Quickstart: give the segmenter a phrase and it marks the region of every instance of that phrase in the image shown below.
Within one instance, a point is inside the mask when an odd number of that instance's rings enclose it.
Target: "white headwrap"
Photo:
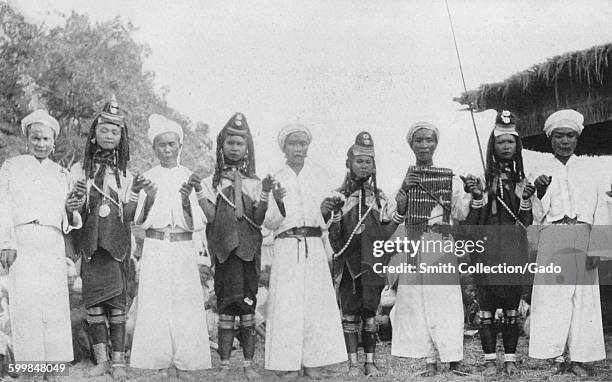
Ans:
[[[183,142],[184,133],[182,127],[178,123],[158,114],[153,114],[148,118],[149,123],[148,138],[153,144],[155,138],[159,135],[164,133],[171,132],[176,133],[179,137],[179,144]]]
[[[429,122],[423,121],[419,121],[410,126],[406,138],[407,142],[411,147],[413,137],[415,133],[419,130],[424,129],[430,130],[434,132],[436,136],[436,140],[439,141],[440,137],[439,129],[433,124]]]
[[[310,131],[306,126],[299,124],[289,124],[280,130],[278,137],[278,143],[281,150],[284,150],[285,141],[290,134],[298,132],[302,132],[306,134],[308,139],[309,144],[312,140],[312,135]]]
[[[559,128],[569,128],[575,131],[580,135],[584,128],[583,124],[584,122],[584,118],[582,114],[572,109],[563,109],[565,110],[560,110],[552,114],[546,119],[543,131],[544,131],[548,138],[552,134],[553,130]]]
[[[48,114],[47,110],[38,109],[40,110],[36,110],[25,117],[21,122],[21,126],[23,134],[27,136],[27,128],[35,123],[39,123],[44,125],[50,128],[54,131],[56,139],[60,132],[60,126],[57,120]]]

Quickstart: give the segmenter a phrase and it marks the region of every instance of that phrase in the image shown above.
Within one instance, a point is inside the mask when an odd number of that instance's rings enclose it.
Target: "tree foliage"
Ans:
[[[31,111],[37,108],[46,108],[60,123],[62,130],[57,142],[54,159],[65,167],[82,159],[84,145],[92,120],[113,94],[128,117],[131,156],[130,169],[141,172],[147,169],[155,162],[151,146],[146,137],[148,115],[155,113],[162,114],[180,123],[185,131],[185,142],[181,162],[191,168],[205,168],[209,173],[212,168],[211,141],[208,135],[208,126],[202,122],[193,123],[185,116],[168,106],[166,99],[155,92],[154,73],[143,69],[143,64],[150,53],[150,48],[145,44],[139,44],[132,38],[136,28],[129,22],[125,22],[119,17],[108,21],[92,23],[87,16],[75,13],[64,15],[62,25],[52,28],[27,22],[24,17],[8,4],[0,2],[0,18],[2,25],[0,32],[0,161],[25,150],[25,138],[21,135],[19,121]]]

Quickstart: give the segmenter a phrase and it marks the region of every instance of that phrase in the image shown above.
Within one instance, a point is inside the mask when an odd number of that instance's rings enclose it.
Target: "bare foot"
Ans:
[[[561,362],[554,362],[552,368],[551,366],[551,371],[553,375],[556,375],[564,373],[567,367],[565,363]]]
[[[125,382],[123,381],[127,381],[128,377],[127,371],[127,367],[122,365],[123,366],[113,366],[111,370],[111,375],[114,380]]]
[[[226,378],[229,374],[230,369],[226,367],[221,367],[217,373],[216,374],[216,379],[222,380]]]
[[[358,365],[349,365],[348,374],[347,374],[349,378],[354,379],[355,379],[361,376],[361,371]]]
[[[248,380],[246,381],[251,381],[255,380],[259,378],[259,374],[256,371],[252,366],[248,366],[243,368],[245,377]]]
[[[436,375],[437,373],[437,364],[435,363],[426,363],[426,371],[425,376],[430,377],[432,377]]]
[[[471,373],[470,372],[470,370],[465,368],[459,361],[455,361],[453,362],[449,362],[449,370],[454,373],[463,375]]]
[[[307,378],[315,380],[320,380],[324,378],[324,375],[316,368],[304,367],[304,376]]]
[[[109,361],[102,361],[95,365],[90,369],[88,373],[89,377],[93,377],[100,376],[104,375],[110,371],[110,365]]]
[[[290,371],[283,374],[282,373],[282,378],[285,380],[294,380],[299,378],[299,372],[297,371]]]
[[[589,368],[584,364],[580,362],[572,362],[570,366],[570,371],[577,376],[581,378],[583,378],[591,376],[592,374]]]
[[[485,368],[482,373],[485,376],[493,376],[497,374],[497,369],[496,362],[491,360],[492,361],[486,361],[485,364]]]
[[[382,374],[381,372],[374,363],[370,363],[366,362],[365,365],[365,375],[367,376],[376,377]]]
[[[514,376],[518,375],[519,370],[518,369],[515,362],[506,361],[504,365],[504,373],[510,378],[514,377]]]

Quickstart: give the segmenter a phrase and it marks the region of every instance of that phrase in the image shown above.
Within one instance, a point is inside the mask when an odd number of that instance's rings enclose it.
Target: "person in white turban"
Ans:
[[[443,363],[448,362],[451,370],[459,370],[459,363],[463,358],[463,306],[458,274],[441,275],[431,274],[400,274],[398,283],[397,296],[392,319],[393,335],[391,354],[400,357],[425,358],[428,377],[437,374],[437,355]],[[422,199],[418,194],[419,185],[435,193],[435,188],[425,182],[421,182],[421,176],[411,166],[398,193],[408,193],[408,200],[415,199],[419,201],[418,210],[426,211],[427,217],[417,216],[409,208],[407,217],[402,219],[404,228],[396,232],[399,240],[428,240],[442,242],[453,238],[445,232],[450,231],[449,226],[465,219],[468,214],[472,196],[464,191],[464,186],[458,175],[453,175],[451,170],[434,167],[433,156],[436,150],[440,136],[439,130],[433,123],[422,121],[414,124],[410,127],[406,137],[408,143],[416,158],[416,168],[448,174],[449,186],[446,194],[447,204],[436,203],[428,208],[426,202],[432,199],[424,191]],[[392,264],[409,264],[411,260],[416,264],[423,265],[458,264],[455,254],[435,249],[431,250],[420,250],[409,260],[406,253],[398,254],[391,259]]]
[[[277,140],[281,151],[285,152],[285,143],[290,134],[297,133],[302,133],[306,139],[309,145],[312,140],[312,135],[309,129],[305,126],[301,124],[295,123],[293,124],[289,124],[282,128],[278,135]]]
[[[80,228],[82,222],[77,210],[82,204],[70,189],[68,172],[49,158],[54,148],[56,138],[60,131],[58,122],[45,111],[37,110],[23,119],[22,128],[27,139],[28,153],[7,159],[0,168],[0,264],[9,271],[10,312],[13,336],[12,341],[15,361],[70,362],[73,356],[64,235],[74,228]]]
[[[192,171],[178,164],[178,157],[182,145],[183,131],[179,124],[155,113],[149,119],[150,126],[148,135],[160,164],[137,177],[134,182],[140,190],[138,194],[132,192],[129,200],[138,200],[135,223],[141,229],[145,231],[145,237],[140,265],[137,316],[130,363],[132,367],[151,369],[166,369],[180,377],[186,377],[185,371],[211,368],[208,330],[201,291],[195,248],[192,237],[194,231],[203,229],[205,218],[196,196]]]
[[[532,172],[537,192],[533,207],[534,223],[540,224],[537,260],[538,265],[554,264],[561,267],[562,274],[549,274],[539,273],[535,275],[532,295],[529,357],[541,359],[554,359],[552,373],[560,373],[569,370],[580,376],[588,376],[591,368],[584,362],[592,362],[606,358],[602,325],[597,264],[600,257],[592,255],[596,245],[589,245],[592,228],[601,225],[599,212],[603,204],[597,183],[593,181],[592,172],[574,154],[583,127],[584,117],[574,110],[562,110],[552,114],[545,122],[544,131],[550,140],[554,156],[540,160]]]
[[[325,169],[315,164],[305,160],[312,137],[310,131],[304,125],[288,125],[279,132],[278,142],[286,157],[286,165],[273,176],[284,188],[285,197],[281,203],[271,201],[263,224],[274,233],[274,253],[268,302],[268,319],[266,323],[265,369],[287,371],[286,378],[297,378],[302,367],[306,376],[312,378],[322,378],[322,373],[316,368],[347,360],[340,315],[336,300],[324,242],[326,227],[322,214],[321,202],[331,194],[332,186]]]
[[[28,115],[21,121],[21,125],[22,131],[25,136],[28,136],[28,128],[35,124],[43,125],[47,127],[52,130],[56,139],[60,132],[60,127],[58,121],[54,118],[48,114],[47,110],[38,109]]]
[[[175,133],[178,137],[178,141],[181,146],[183,142],[184,134],[182,127],[178,123],[163,116],[158,114],[153,114],[148,118],[149,124],[149,129],[147,135],[149,140],[153,145],[155,138],[161,134],[168,133]]]
[[[584,122],[584,118],[582,114],[572,109],[565,109],[556,112],[552,114],[546,119],[544,127],[544,131],[547,137],[551,137],[552,133],[555,129],[559,129],[566,128],[572,130],[576,132],[578,136],[581,134],[584,128],[583,124]]]
[[[426,121],[420,121],[411,125],[406,136],[407,143],[412,146],[414,136],[417,131],[425,129],[433,132],[435,137],[436,143],[440,138],[440,133],[438,127],[431,123]]]

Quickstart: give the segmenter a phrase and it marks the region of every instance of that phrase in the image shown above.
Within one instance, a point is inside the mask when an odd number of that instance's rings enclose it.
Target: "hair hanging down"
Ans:
[[[88,178],[93,178],[95,174],[95,164],[94,157],[102,150],[98,145],[95,138],[97,126],[101,123],[111,123],[121,128],[121,135],[119,143],[117,147],[112,154],[114,157],[114,165],[118,171],[115,171],[115,177],[118,185],[120,187],[119,170],[125,178],[127,174],[127,164],[130,159],[128,130],[127,125],[124,120],[123,116],[117,114],[118,106],[114,100],[106,104],[102,112],[93,121],[87,138],[84,155],[83,168]]]
[[[487,148],[486,161],[486,170],[485,177],[487,190],[495,190],[495,185],[491,184],[494,182],[500,171],[498,163],[495,157],[495,136],[493,130],[489,137]],[[516,152],[511,162],[512,168],[512,181],[516,183],[520,182],[525,178],[522,154],[522,143],[519,136],[514,136],[516,143]]]
[[[213,190],[217,187],[220,182],[222,173],[226,165],[223,150],[224,143],[227,137],[232,135],[241,136],[247,140],[247,149],[245,155],[238,164],[234,164],[245,177],[257,179],[255,166],[254,147],[252,136],[245,117],[242,113],[237,113],[232,116],[225,126],[219,133],[217,137],[216,158],[216,163],[212,181]]]

